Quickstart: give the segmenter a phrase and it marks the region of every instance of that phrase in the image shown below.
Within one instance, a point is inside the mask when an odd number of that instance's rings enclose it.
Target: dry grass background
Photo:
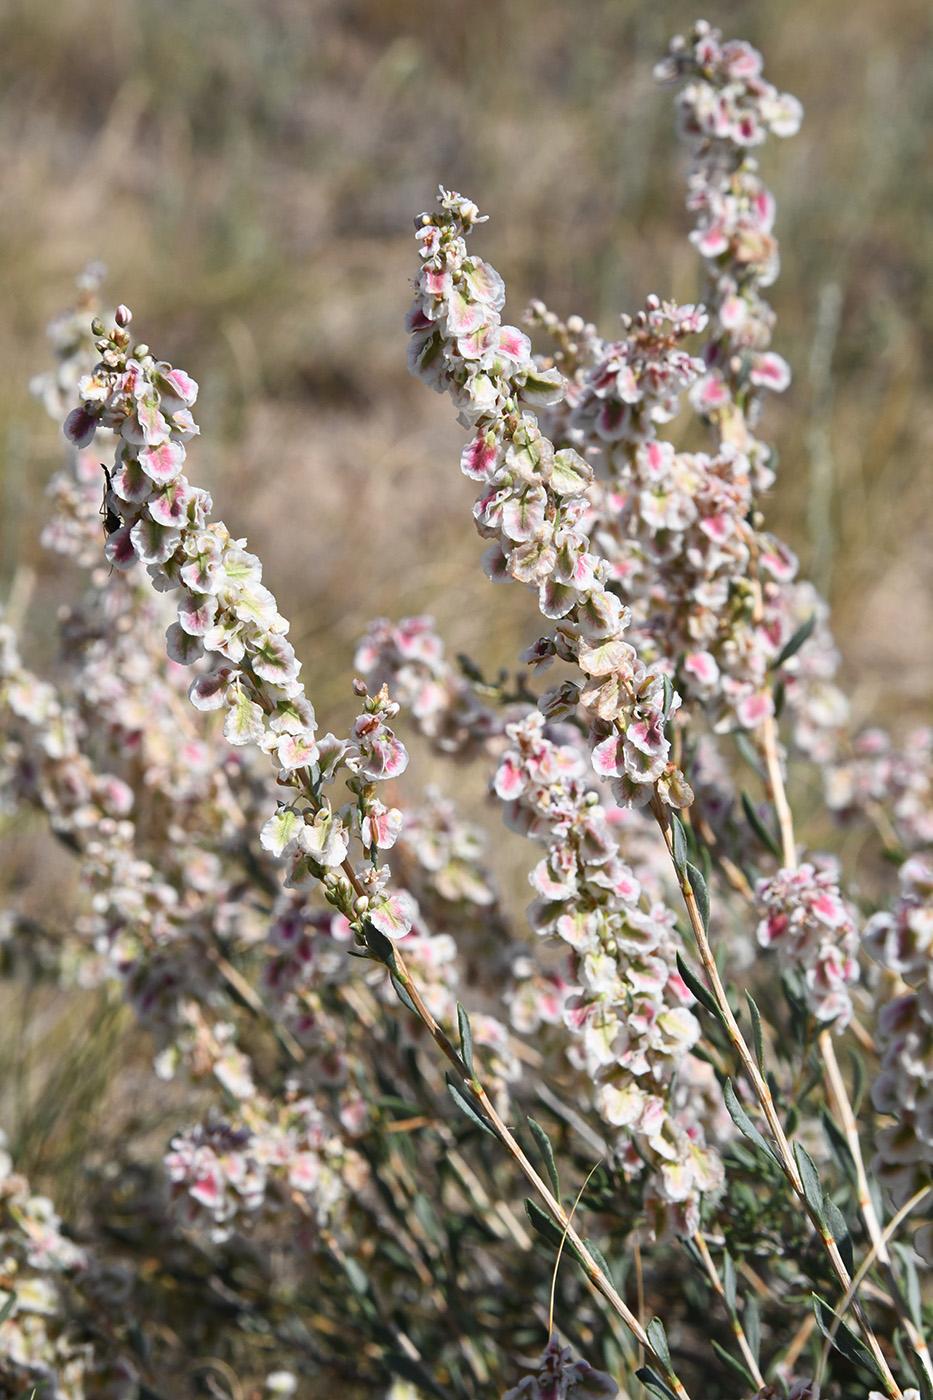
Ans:
[[[37,571],[31,655],[50,655],[61,567],[37,548],[44,482],[59,463],[60,439],[26,391],[29,377],[47,365],[43,326],[70,298],[74,275],[93,257],[108,264],[107,295],[134,308],[139,335],[199,380],[202,437],[191,453],[191,476],[211,487],[219,515],[257,551],[292,629],[324,727],[346,724],[352,644],[371,615],[433,610],[453,650],[468,650],[492,672],[536,634],[532,601],[507,597],[483,580],[468,513],[473,491],[456,469],[462,436],[447,405],[406,375],[403,320],[416,263],[411,222],[443,183],[469,194],[492,217],[474,239],[506,279],[512,320],[535,294],[562,314],[576,310],[608,331],[651,290],[692,300],[697,290],[669,92],[655,87],[650,70],[671,36],[698,16],[683,0],[75,0],[4,0],[0,8],[0,598],[22,565]],[[931,394],[933,219],[933,16],[925,0],[722,0],[705,17],[763,49],[768,77],[804,101],[803,133],[764,154],[765,175],[777,194],[784,269],[771,295],[780,319],[775,345],[796,368],[793,388],[767,411],[783,464],[770,518],[830,595],[856,713],[894,723],[925,719],[933,666],[933,398]],[[46,989],[26,1040],[6,1018],[0,1060],[16,1070],[17,1140],[38,1177],[65,1202],[69,1168],[102,1130],[101,1103],[114,1103],[107,1074],[61,1074],[61,1048],[74,1044],[76,1014],[108,1064],[115,1026],[107,1008],[74,1005]],[[49,881],[46,860],[20,833],[1,848],[0,889]],[[21,1002],[23,984],[12,984],[4,1003]]]

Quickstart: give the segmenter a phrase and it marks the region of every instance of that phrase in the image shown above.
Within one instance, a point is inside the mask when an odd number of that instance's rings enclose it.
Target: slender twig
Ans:
[[[644,1328],[617,1291],[573,1226],[569,1216],[525,1155],[520,1145],[499,1115],[480,1081],[469,1070],[424,1002],[407,969],[399,950],[395,948],[393,969],[398,980],[411,1000],[418,1015],[463,1085],[479,1104],[498,1138],[545,1205],[552,1220],[570,1241],[590,1281],[625,1324],[656,1370],[665,1377],[680,1400],[688,1400],[688,1395],[680,1380],[653,1349]]]
[[[726,1306],[735,1338],[756,1385],[760,1388],[764,1387],[765,1381],[749,1343],[740,1319],[737,1313],[729,1308],[724,1289],[702,1233],[698,1230],[694,1233],[693,1240],[702,1259],[712,1286]]]
[[[766,765],[768,784],[778,820],[781,837],[783,866],[789,870],[796,870],[797,862],[793,817],[787,798],[782,775],[778,750],[776,721],[773,716],[768,716],[760,726],[761,743]]]
[[[878,1247],[873,1243],[869,1251],[852,1280],[842,1300],[837,1318],[831,1327],[822,1350],[817,1371],[817,1381],[825,1367],[830,1347],[842,1316],[850,1304],[857,1290],[862,1284],[868,1271],[876,1261]],[[881,1234],[879,1241],[880,1248],[885,1249],[887,1242],[894,1234],[902,1222],[933,1189],[931,1186],[924,1186],[918,1190],[892,1218]]]
[[[818,1234],[839,1283],[844,1292],[849,1288],[851,1278],[831,1233],[807,1200],[792,1149],[774,1105],[771,1092],[746,1042],[728,1002],[693,889],[688,875],[675,858],[673,832],[668,809],[656,792],[650,805],[661,830],[676,872],[702,963],[712,992],[731,1043],[762,1109],[776,1147],[780,1165],[791,1187]],[[892,1373],[859,1300],[854,1296],[851,1305],[892,1400],[899,1400],[902,1393]]]
[[[855,1166],[857,1178],[859,1209],[871,1241],[871,1252],[861,1266],[856,1278],[863,1277],[871,1260],[874,1256],[884,1272],[893,1303],[915,1355],[933,1385],[933,1367],[926,1339],[916,1325],[904,1300],[884,1232],[878,1219],[870,1192],[855,1117],[838,1063],[829,1030],[824,1030],[819,1037],[820,1050],[837,1119],[842,1126]]]

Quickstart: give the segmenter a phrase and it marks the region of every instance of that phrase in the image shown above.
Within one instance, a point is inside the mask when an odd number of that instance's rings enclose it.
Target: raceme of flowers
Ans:
[[[356,654],[358,715],[347,737],[320,736],[287,629],[256,558],[211,515],[211,497],[183,476],[198,385],[130,339],[130,311],[119,306],[110,332],[95,318],[101,269],[90,267],[79,284],[80,307],[50,328],[58,366],[33,384],[50,411],[66,419],[70,459],[52,483],[44,544],[92,573],[90,589],[61,612],[62,657],[71,678],[53,687],[22,664],[14,627],[0,624],[0,796],[8,810],[37,807],[78,857],[88,905],[62,939],[61,969],[84,986],[115,979],[155,1041],[157,1074],[212,1082],[219,1101],[197,1124],[174,1131],[164,1165],[178,1221],[217,1244],[297,1206],[312,1238],[357,1247],[349,1220],[374,1183],[361,1140],[378,1091],[359,1054],[364,1027],[346,1008],[396,999],[382,969],[346,956],[368,925],[398,941],[422,1001],[452,1037],[474,980],[484,999],[469,1017],[487,1094],[510,1122],[521,1057],[558,1048],[576,1074],[578,1119],[591,1111],[621,1173],[638,1184],[646,1236],[691,1236],[728,1196],[720,1150],[734,1135],[713,1064],[694,1055],[701,1029],[675,959],[680,945],[664,848],[637,808],[694,805],[692,828],[714,847],[736,823],[736,793],[720,737],[736,727],[759,737],[784,707],[796,744],[827,773],[828,803],[845,820],[867,817],[902,864],[900,900],[867,921],[865,947],[884,969],[875,983],[881,1072],[871,1091],[876,1112],[894,1118],[877,1133],[875,1170],[896,1208],[933,1184],[933,1026],[930,730],[917,731],[900,750],[878,730],[848,741],[825,602],[798,575],[793,552],[764,529],[757,497],[774,483],[773,454],[757,433],[765,393],[785,389],[791,372],[770,346],[775,315],[761,293],[779,273],[774,201],[751,154],[770,135],[793,135],[801,107],[764,80],[760,54],[702,23],[673,43],[656,76],[684,83],[676,103],[689,158],[690,236],[706,267],[705,305],[676,305],[651,295],[614,340],[535,303],[526,319],[552,336],[553,357],[535,356],[525,332],[503,323],[504,284],[465,241],[481,217],[473,203],[442,188],[438,210],[416,221],[421,261],[409,323],[409,367],[452,401],[471,436],[460,465],[481,491],[473,511],[489,578],[531,587],[550,629],[521,656],[532,673],[558,660],[572,669],[536,706],[523,680],[515,696],[454,671],[428,617],[374,621]],[[91,1250],[68,1240],[50,1203],[37,1196],[0,1157],[0,1381],[19,1389],[49,1380],[53,1396],[132,1395],[136,1376],[100,1304],[112,1291]],[[816,858],[789,869],[766,874],[730,872],[758,906],[758,940],[797,973],[814,1020],[842,1032],[851,1020],[859,936],[836,869]],[[438,755],[486,762],[508,825],[544,849],[531,874],[530,939],[518,941],[485,863],[482,838],[438,789],[408,813],[380,801],[378,783],[402,774],[408,755],[390,725],[402,704]],[[613,1396],[618,1386],[552,1336],[537,1366],[506,1398]],[[713,432],[710,451],[679,452],[661,434],[686,402]],[[242,1030],[244,1005],[277,1045],[275,1071]],[[427,1038],[407,1019],[393,1042],[407,1055]],[[295,1376],[281,1369],[267,1380],[269,1393],[293,1393]],[[729,849],[750,873],[757,848],[745,837]],[[816,1395],[816,1382],[787,1378],[793,1400]],[[933,1226],[922,1226],[915,1246],[933,1263]],[[228,959],[246,953],[255,990]],[[791,656],[784,653],[804,623],[813,633]],[[560,965],[539,956],[539,941],[562,951]],[[343,805],[326,793],[339,777],[348,791]],[[117,443],[101,481],[101,443]],[[731,898],[719,873],[712,886],[717,901]],[[217,743],[215,710],[232,750]]]
[[[716,1151],[706,1145],[702,1122],[687,1109],[674,1113],[670,1095],[687,1053],[699,1038],[699,1026],[689,1007],[693,1000],[676,969],[675,915],[663,903],[644,900],[638,879],[620,857],[597,794],[587,787],[584,762],[577,745],[558,745],[546,736],[543,716],[534,713],[506,728],[510,744],[500,760],[493,782],[495,793],[506,805],[506,824],[546,847],[547,852],[529,877],[538,897],[528,911],[530,925],[542,937],[561,940],[571,949],[562,1019],[572,1038],[569,1055],[592,1083],[599,1117],[617,1133],[616,1151],[631,1175],[650,1167],[646,1201],[655,1234],[690,1234],[697,1228],[699,1196],[722,1183],[722,1166]]]
[[[586,681],[560,703],[569,711],[578,699],[590,714],[590,740],[595,771],[612,782],[614,795],[622,805],[646,804],[656,793],[675,807],[690,801],[689,787],[671,758],[665,725],[678,697],[665,695],[664,676],[645,667],[624,637],[630,614],[608,587],[608,568],[592,551],[582,527],[592,469],[572,447],[557,451],[540,430],[531,407],[556,402],[565,389],[559,371],[537,369],[527,336],[515,328],[501,325],[504,286],[495,270],[467,252],[465,237],[481,218],[472,202],[442,189],[439,214],[424,213],[416,224],[422,266],[409,319],[409,366],[439,392],[449,391],[463,423],[476,433],[461,457],[462,471],[483,486],[473,512],[480,534],[495,541],[484,553],[483,569],[494,581],[511,577],[537,590],[541,612],[556,625],[524,658],[543,665],[556,655],[578,667]]]

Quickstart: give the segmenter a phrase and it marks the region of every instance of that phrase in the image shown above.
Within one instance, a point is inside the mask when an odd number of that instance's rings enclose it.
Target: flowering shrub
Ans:
[[[86,593],[61,611],[62,665],[54,682],[29,671],[9,622],[0,628],[0,776],[8,812],[39,809],[80,867],[82,906],[44,953],[46,976],[120,991],[151,1040],[154,1076],[189,1086],[191,1113],[170,1132],[159,1168],[101,1179],[72,1236],[4,1156],[0,1166],[0,1386],[3,1394],[159,1396],[175,1352],[215,1355],[255,1393],[481,1396],[933,1396],[920,1262],[933,1262],[931,735],[850,734],[825,605],[764,519],[777,460],[761,429],[765,399],[790,383],[763,292],[779,273],[774,204],[751,150],[797,130],[802,109],[763,78],[761,56],[701,23],[657,67],[659,81],[676,84],[694,245],[704,264],[702,304],[681,306],[650,295],[612,340],[535,302],[525,317],[547,348],[503,320],[503,279],[473,248],[483,218],[471,200],[442,188],[436,209],[419,217],[408,366],[457,407],[487,577],[531,589],[543,619],[515,682],[452,666],[429,617],[375,620],[357,648],[348,732],[320,734],[288,627],[255,556],[214,517],[212,497],[183,474],[197,435],[197,382],[133,339],[129,309],[99,310],[99,268],[84,275],[78,310],[51,328],[58,367],[34,386],[70,442],[67,465],[52,483],[44,544],[89,573]],[[483,768],[493,818],[528,840],[532,900],[522,920],[498,894],[483,832],[458,810],[455,778],[413,801],[400,780],[409,761],[400,727],[444,762]],[[801,840],[786,781],[803,764],[823,776],[828,810],[865,828],[900,867],[900,890],[878,888]],[[12,910],[3,923],[8,948],[25,956],[35,931]],[[697,419],[690,451],[664,434],[685,411]],[[115,1199],[129,1225],[107,1228]]]

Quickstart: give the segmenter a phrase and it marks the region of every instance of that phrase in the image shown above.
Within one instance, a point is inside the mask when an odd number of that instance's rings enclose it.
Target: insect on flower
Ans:
[[[112,489],[112,481],[111,474],[106,465],[102,463],[101,466],[105,476],[105,484],[99,513],[103,519],[104,534],[108,537],[120,529],[122,522],[119,516],[114,511],[109,503],[108,498]]]

